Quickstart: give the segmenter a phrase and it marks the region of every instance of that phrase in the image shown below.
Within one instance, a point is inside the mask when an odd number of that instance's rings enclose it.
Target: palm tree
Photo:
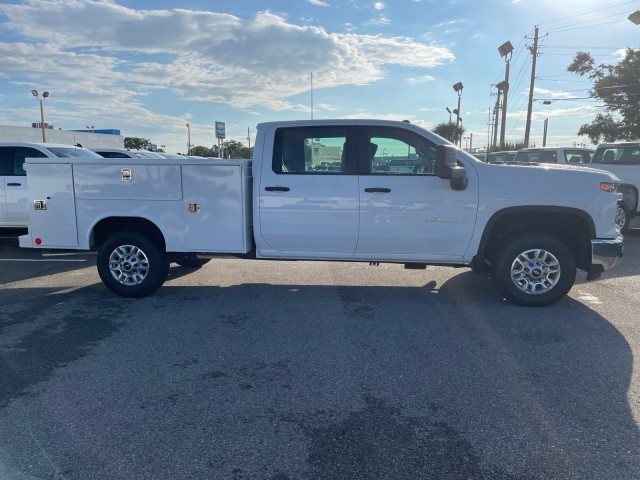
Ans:
[[[462,125],[456,126],[456,124],[452,122],[443,122],[438,124],[434,127],[432,131],[437,134],[455,144],[458,144],[466,130]]]

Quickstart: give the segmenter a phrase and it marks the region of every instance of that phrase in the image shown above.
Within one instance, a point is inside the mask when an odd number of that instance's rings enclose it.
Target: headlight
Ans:
[[[620,183],[612,182],[604,182],[600,183],[600,189],[607,192],[616,193],[619,191]]]

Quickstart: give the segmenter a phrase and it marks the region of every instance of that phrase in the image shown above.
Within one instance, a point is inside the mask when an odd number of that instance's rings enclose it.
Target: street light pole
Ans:
[[[505,60],[506,65],[505,72],[505,77],[503,91],[502,120],[501,118],[500,144],[501,148],[504,148],[505,142],[506,121],[507,111],[507,105],[509,89],[509,73],[510,61],[512,57],[513,47],[509,40],[498,48],[499,53]]]
[[[43,143],[46,143],[45,127],[44,118],[43,103],[45,99],[49,96],[49,92],[47,91],[43,92],[42,97],[42,99],[41,99],[37,90],[32,90],[31,92],[34,97],[39,101],[40,105],[41,120],[42,138]]]
[[[449,114],[449,123],[451,123],[451,118],[452,112],[449,107],[446,107],[446,110]]]
[[[461,135],[458,130],[461,120],[460,116],[461,96],[463,88],[462,82],[455,83],[453,86],[454,91],[458,94],[458,99],[456,115],[456,127],[455,134],[457,142],[461,147],[461,139],[462,141]]]
[[[190,132],[190,124],[188,123],[186,124],[188,131],[188,154],[190,157],[191,153],[191,149]]]

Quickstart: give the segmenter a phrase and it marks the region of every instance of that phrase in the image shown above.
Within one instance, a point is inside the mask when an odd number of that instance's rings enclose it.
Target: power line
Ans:
[[[587,97],[583,97],[561,98],[546,98],[536,99],[539,101],[549,101],[553,102],[558,101],[569,101],[586,100],[603,101],[599,98],[594,96],[591,96]],[[627,97],[635,96],[639,96],[640,94],[640,93],[628,93],[624,95]]]
[[[538,81],[546,81],[560,83],[592,83],[588,80],[562,80],[550,79],[543,77],[536,77],[537,82]]]
[[[576,52],[568,53],[548,53],[548,52],[544,55],[551,56],[575,56]],[[620,56],[614,53],[613,53],[609,54],[602,54],[592,55],[592,57],[615,57]]]
[[[628,84],[626,85],[620,85],[608,86],[598,87],[597,90],[609,89],[620,88],[632,87],[636,87],[639,85],[637,84]],[[588,89],[566,90],[557,91],[556,93],[570,93],[586,91],[591,91],[592,89],[590,88]]]
[[[592,49],[597,49],[616,50],[625,49],[630,48],[626,46],[624,47],[614,47],[592,46],[588,46],[566,45],[545,45],[545,48],[576,48],[594,50]]]
[[[569,31],[573,30],[586,28],[590,27],[594,27],[613,24],[616,23],[621,23],[624,21],[620,20],[616,20],[616,21],[601,23],[600,24],[586,25],[579,27],[568,28],[562,27],[558,29],[547,31],[547,33],[555,33]],[[577,25],[579,24],[575,24],[573,25]]]
[[[545,22],[539,24],[539,26],[560,21],[577,17],[585,15],[615,8],[637,2],[633,0],[631,1],[625,2],[600,9],[582,13]]]

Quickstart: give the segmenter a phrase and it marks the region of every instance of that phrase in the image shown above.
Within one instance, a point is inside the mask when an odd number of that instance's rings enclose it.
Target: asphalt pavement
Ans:
[[[425,270],[403,270],[402,265],[347,263],[214,260],[196,272],[173,265],[168,282],[154,295],[141,299],[116,298],[98,280],[94,255],[70,252],[44,252],[18,249],[16,235],[0,235],[0,479],[258,479],[281,480],[308,479],[640,479],[640,329],[638,322],[640,307],[640,228],[627,234],[624,261],[597,281],[587,282],[583,272],[567,298],[552,306],[538,309],[513,306],[500,298],[487,277],[462,269],[430,267]]]

